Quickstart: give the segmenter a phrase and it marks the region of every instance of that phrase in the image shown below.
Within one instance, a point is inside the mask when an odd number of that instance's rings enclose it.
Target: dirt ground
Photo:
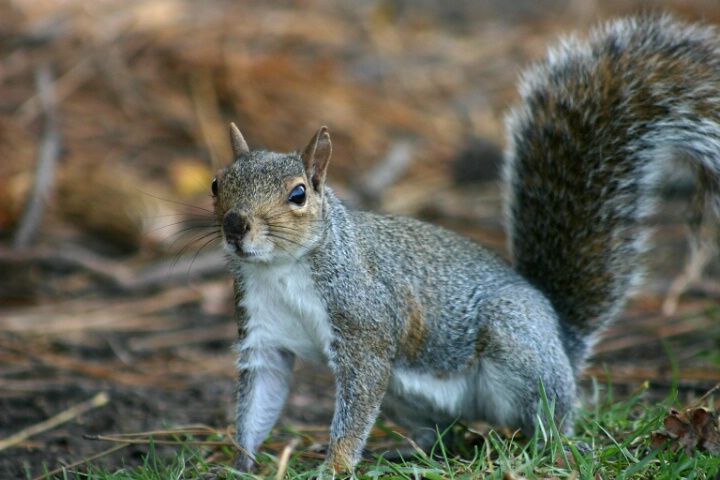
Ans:
[[[256,2],[165,0],[154,1],[0,0],[0,280],[0,442],[31,427],[39,431],[0,451],[0,478],[32,478],[103,452],[119,444],[96,437],[166,430],[180,426],[203,426],[224,433],[232,425],[234,362],[231,348],[235,334],[229,281],[217,243],[209,233],[209,186],[216,168],[230,158],[226,124],[236,121],[251,146],[282,150],[301,148],[320,124],[328,124],[334,141],[330,181],[351,205],[420,217],[466,234],[504,255],[496,163],[503,145],[502,115],[514,101],[516,76],[561,35],[585,31],[599,20],[644,9],[667,9],[686,19],[720,22],[718,2],[600,2],[569,0],[462,2],[384,0],[349,2],[323,0]],[[687,257],[684,190],[669,197],[657,219],[656,244],[645,283],[619,323],[605,335],[585,376],[604,383],[610,375],[617,391],[630,391],[649,380],[648,403],[663,397],[677,384],[681,403],[696,397],[720,381],[719,262],[712,262],[702,280],[693,285],[670,316],[660,314],[668,286]],[[332,377],[326,370],[300,363],[282,424],[325,434],[333,409]],[[92,462],[112,468],[141,463],[149,445],[136,443]],[[67,420],[49,428],[44,422],[70,409]],[[108,401],[85,410],[86,402],[104,392]],[[34,217],[27,213],[36,198],[41,210]]]

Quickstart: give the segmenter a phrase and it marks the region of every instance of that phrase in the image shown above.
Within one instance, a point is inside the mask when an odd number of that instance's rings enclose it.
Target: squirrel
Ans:
[[[421,447],[431,448],[440,433],[459,420],[483,420],[534,435],[544,388],[561,432],[572,432],[578,377],[601,331],[619,315],[631,290],[641,281],[641,255],[647,248],[647,219],[658,203],[657,186],[676,159],[687,163],[696,175],[698,189],[693,205],[693,222],[703,223],[720,208],[720,40],[712,27],[686,24],[665,15],[623,18],[600,26],[587,40],[567,39],[521,77],[519,103],[507,115],[507,144],[503,169],[505,209],[511,264],[459,234],[411,218],[353,210],[345,207],[325,181],[332,149],[327,127],[320,128],[302,152],[280,153],[250,149],[236,125],[229,127],[235,162],[220,170],[212,184],[214,212],[233,277],[238,331],[237,443],[242,449],[237,465],[243,471],[252,469],[256,453],[277,420],[285,402],[296,357],[327,363],[336,377],[336,400],[326,463],[335,473],[354,469],[380,410],[410,433]]]

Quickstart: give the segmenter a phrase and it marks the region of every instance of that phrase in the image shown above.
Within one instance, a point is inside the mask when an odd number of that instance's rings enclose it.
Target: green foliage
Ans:
[[[502,479],[588,479],[714,479],[720,471],[720,459],[702,451],[693,452],[693,456],[663,448],[651,449],[649,433],[661,428],[668,406],[674,403],[676,396],[670,395],[664,405],[646,405],[643,399],[644,388],[624,399],[615,402],[611,395],[595,396],[595,409],[579,411],[575,438],[564,438],[551,422],[549,428],[539,427],[534,438],[527,440],[509,438],[493,430],[480,434],[456,427],[455,434],[462,439],[458,448],[462,455],[454,455],[439,442],[430,454],[418,452],[392,462],[378,456],[359,465],[354,477],[359,480],[427,479],[431,480]],[[287,444],[288,434],[298,446],[290,455],[263,453],[258,456],[259,466],[256,474],[241,474],[232,468],[229,449],[195,445],[188,437],[172,458],[160,458],[151,442],[143,466],[109,472],[90,465],[82,468],[88,473],[68,472],[52,477],[57,479],[110,480],[202,479],[223,480],[278,478],[314,479],[331,479],[333,474],[321,468],[321,461],[308,453],[318,445],[305,432],[277,432],[269,442]],[[539,418],[552,418],[553,406],[545,397]],[[394,441],[398,437],[381,424],[378,431]],[[208,461],[212,453],[222,461]]]

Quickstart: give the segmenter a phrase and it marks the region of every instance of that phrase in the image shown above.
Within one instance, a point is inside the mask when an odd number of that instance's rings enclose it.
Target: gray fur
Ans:
[[[237,466],[249,469],[254,453],[275,420],[286,392],[294,356],[327,362],[337,377],[337,396],[327,463],[335,472],[354,467],[380,409],[419,438],[424,447],[432,446],[435,428],[444,429],[456,420],[484,420],[534,433],[540,400],[540,381],[555,404],[555,420],[566,433],[572,432],[577,377],[599,331],[621,311],[628,293],[639,277],[639,257],[646,248],[644,221],[655,206],[655,190],[669,161],[679,156],[695,167],[701,186],[698,203],[716,202],[720,172],[720,113],[717,108],[720,88],[720,49],[713,29],[681,25],[668,17],[625,19],[598,29],[587,43],[569,39],[523,77],[521,102],[507,118],[509,141],[504,172],[507,187],[506,212],[514,269],[474,242],[441,228],[410,219],[348,210],[324,182],[331,149],[328,131],[322,127],[300,155],[244,150],[239,133],[232,132],[239,158],[219,175],[215,210],[230,252],[230,271],[235,275],[239,333],[238,443],[246,450]],[[307,188],[306,203],[289,201],[298,184]]]

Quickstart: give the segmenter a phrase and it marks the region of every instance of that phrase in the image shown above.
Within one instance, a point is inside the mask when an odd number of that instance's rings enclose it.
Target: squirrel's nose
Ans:
[[[227,238],[240,239],[247,233],[250,228],[249,218],[248,215],[243,212],[231,211],[224,216],[223,223],[223,228]]]

